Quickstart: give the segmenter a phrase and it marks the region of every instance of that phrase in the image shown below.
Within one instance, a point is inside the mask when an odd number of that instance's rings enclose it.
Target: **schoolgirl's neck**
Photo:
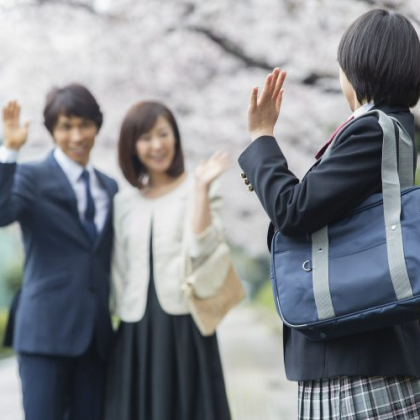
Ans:
[[[360,102],[359,102],[355,93],[353,99],[349,105],[352,112],[356,112],[355,111],[368,103],[369,102],[365,99]]]

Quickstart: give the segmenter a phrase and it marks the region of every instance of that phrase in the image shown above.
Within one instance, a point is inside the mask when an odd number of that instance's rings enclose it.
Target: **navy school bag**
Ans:
[[[376,115],[384,134],[382,157],[382,193],[372,195],[357,207],[348,217],[323,228],[309,236],[295,237],[286,236],[276,231],[272,239],[271,278],[276,307],[284,323],[313,340],[326,340],[382,328],[414,320],[420,319],[420,187],[414,187],[413,150],[412,139],[398,121],[379,110],[373,110],[361,116]],[[328,159],[334,144],[334,140],[321,160]],[[397,154],[397,140],[400,148]]]

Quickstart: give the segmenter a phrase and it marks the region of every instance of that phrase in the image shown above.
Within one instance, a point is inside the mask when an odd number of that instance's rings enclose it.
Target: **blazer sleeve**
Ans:
[[[264,209],[275,227],[285,235],[294,236],[309,234],[343,217],[370,195],[381,190],[381,161],[383,134],[376,117],[368,116],[358,120],[342,133],[328,159],[315,165],[306,175],[301,182],[288,167],[286,159],[275,139],[268,136],[258,138],[239,156],[239,164],[253,187]]]
[[[224,236],[222,220],[222,213],[223,201],[220,192],[220,184],[216,179],[212,184],[209,190],[209,198],[212,222],[209,227],[198,235],[193,232],[191,221],[187,222],[188,248],[188,255],[194,259],[203,258],[211,254],[220,242],[224,241]]]
[[[22,219],[25,215],[30,214],[36,201],[36,185],[35,174],[31,170],[29,165],[18,165],[15,163],[0,163],[0,226],[6,226],[14,222]]]

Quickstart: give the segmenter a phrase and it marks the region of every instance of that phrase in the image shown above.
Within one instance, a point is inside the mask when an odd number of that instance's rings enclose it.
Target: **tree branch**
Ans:
[[[74,8],[79,8],[84,10],[92,14],[98,15],[99,14],[94,8],[92,5],[72,0],[37,0],[38,5],[42,6],[46,4],[52,4],[57,5],[66,6]]]
[[[365,3],[372,6],[380,7],[385,8],[403,13],[407,18],[415,23],[419,26],[420,26],[420,19],[416,16],[411,13],[405,13],[402,6],[402,9],[399,4],[394,4],[396,3],[391,1],[371,0],[355,0],[357,1]]]
[[[390,1],[372,0],[355,0],[357,1],[365,3],[372,6],[382,7],[390,9],[395,10],[397,7],[394,2]]]
[[[50,5],[62,7],[67,7],[75,9],[79,9],[83,10],[88,13],[102,18],[111,18],[109,19],[121,18],[121,15],[114,14],[102,13],[98,12],[92,4],[84,3],[74,0],[35,0],[30,2],[26,1],[18,2],[12,6],[8,6],[10,7],[0,5],[0,10],[7,12],[19,8],[40,8],[46,5]]]
[[[246,53],[242,48],[232,41],[225,37],[214,32],[210,29],[198,26],[189,26],[187,29],[204,35],[212,42],[216,44],[229,55],[233,56],[243,62],[248,67],[254,67],[269,71],[276,67],[285,67],[286,62],[273,64],[261,59],[255,58]],[[336,76],[335,75],[312,72],[300,80],[300,83],[309,86],[317,86],[321,89],[326,92],[334,93],[341,92],[339,89],[329,87],[319,86],[321,80],[329,80],[327,79],[335,80]]]
[[[248,67],[255,67],[270,71],[276,66],[262,59],[253,58],[243,51],[243,49],[233,42],[225,37],[215,33],[209,29],[203,27],[195,26],[190,26],[186,28],[195,32],[203,34],[205,36],[224,50],[224,51],[240,60]],[[280,66],[283,67],[284,63],[280,64]]]

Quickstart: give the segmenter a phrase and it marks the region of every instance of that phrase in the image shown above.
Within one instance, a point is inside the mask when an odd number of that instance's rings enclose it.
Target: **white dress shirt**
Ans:
[[[356,118],[371,110],[370,109],[374,106],[374,103],[372,101],[361,106],[353,112],[349,118]]]
[[[1,147],[0,145],[0,163],[14,163],[17,161],[17,157],[18,153],[16,150],[6,148],[3,144]]]
[[[84,168],[66,156],[62,150],[57,147],[54,151],[54,157],[68,179],[74,191],[76,197],[79,216],[81,220],[84,220],[84,214],[87,204],[85,184],[80,176],[85,168],[90,174],[90,180],[89,180],[91,192],[95,205],[95,223],[98,233],[103,229],[109,208],[110,200],[107,192],[101,184],[97,177],[93,167],[90,163]],[[18,152],[7,148],[4,146],[0,146],[0,163],[15,163],[17,160]]]
[[[75,193],[77,201],[79,215],[81,220],[84,220],[84,215],[87,204],[85,183],[81,177],[83,170],[86,169],[89,173],[90,177],[89,181],[91,192],[95,205],[95,223],[98,233],[103,229],[108,211],[109,207],[109,197],[106,191],[99,182],[92,165],[88,163],[85,168],[80,165],[65,155],[61,149],[57,147],[54,151],[54,157],[66,175]]]

